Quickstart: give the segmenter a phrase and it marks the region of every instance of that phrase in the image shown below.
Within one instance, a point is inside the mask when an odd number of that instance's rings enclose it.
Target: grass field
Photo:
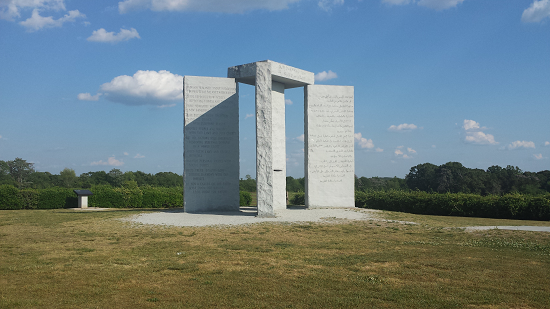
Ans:
[[[69,210],[36,210],[32,211],[0,211],[0,308],[327,308],[550,308],[550,233],[494,230],[469,233],[456,227],[471,225],[550,225],[550,222],[526,222],[503,220],[425,216],[388,212],[380,212],[381,216],[392,220],[415,221],[417,225],[372,220],[339,224],[265,224],[231,227],[174,227],[139,225],[117,219],[144,212],[141,210],[118,210],[102,212],[76,212]]]

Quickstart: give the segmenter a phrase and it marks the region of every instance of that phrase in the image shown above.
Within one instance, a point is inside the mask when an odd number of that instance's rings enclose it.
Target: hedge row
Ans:
[[[146,187],[130,187],[114,188],[108,185],[100,185],[91,187],[93,195],[88,198],[88,207],[115,208],[160,208],[183,207],[183,188]],[[78,201],[73,189],[63,188],[57,187],[45,189],[28,189],[20,190],[10,185],[0,185],[0,209],[45,209],[74,208],[78,207]]]
[[[550,194],[538,196],[516,194],[482,196],[473,194],[455,193],[440,194],[417,191],[408,192],[404,191],[372,192],[366,192],[356,191],[355,196],[355,207],[405,212],[419,214],[476,217],[534,220],[550,220]]]

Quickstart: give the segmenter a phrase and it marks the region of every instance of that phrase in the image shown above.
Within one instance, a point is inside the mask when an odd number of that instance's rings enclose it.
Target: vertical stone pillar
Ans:
[[[310,208],[329,207],[354,207],[354,88],[350,86],[307,85],[305,91],[305,111],[304,115],[305,145],[305,162],[306,206]]]
[[[239,122],[238,87],[234,78],[227,78],[184,76],[184,210],[188,212],[239,211]]]
[[[255,92],[256,110],[256,170],[258,217],[270,217],[274,216],[274,189],[273,176],[274,172],[273,165],[273,117],[272,94],[272,84],[271,67],[269,63],[261,62],[256,64]]]
[[[273,162],[273,210],[286,209],[286,140],[285,109],[284,84],[274,81],[272,83],[272,124]]]
[[[256,94],[256,143],[257,147],[256,166],[256,172],[258,207],[258,217],[273,217],[277,209],[286,209],[286,146],[284,89],[300,87],[314,83],[314,74],[309,72],[271,61],[267,60],[228,68],[228,77],[233,78],[240,82],[255,86]]]

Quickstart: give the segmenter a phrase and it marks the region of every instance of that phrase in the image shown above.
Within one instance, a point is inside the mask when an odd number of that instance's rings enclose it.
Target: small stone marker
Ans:
[[[94,195],[93,194],[91,191],[87,190],[72,190],[77,194],[78,198],[78,208],[88,208],[88,196]]]

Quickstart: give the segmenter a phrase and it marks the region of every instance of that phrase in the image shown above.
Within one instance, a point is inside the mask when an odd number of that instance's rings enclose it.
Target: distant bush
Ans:
[[[0,185],[0,209],[11,209],[9,210],[22,209],[23,205],[19,195],[19,190],[12,185]]]
[[[501,196],[490,195],[482,196],[474,194],[454,193],[439,194],[420,191],[412,191],[364,192],[356,191],[355,196],[355,207],[396,211],[420,214],[455,216],[480,217],[510,219],[541,220],[550,220],[550,194],[536,196],[517,194],[508,194]]]
[[[39,205],[39,201],[40,191],[35,189],[24,189],[19,192],[19,196],[22,203],[23,208],[28,209],[38,209]]]
[[[143,197],[142,208],[168,208],[183,207],[183,187],[174,187],[170,188],[156,187],[147,186],[139,188],[143,192]]]
[[[49,209],[70,208],[74,208],[78,207],[78,202],[75,194],[72,189],[56,187],[46,189],[36,190],[39,192],[38,197],[38,203],[35,208],[42,209]],[[23,208],[31,208],[32,205],[27,205]]]
[[[305,205],[305,193],[303,192],[297,192],[299,193],[295,193],[293,197],[290,199],[289,203],[292,205]]]
[[[252,201],[252,197],[250,193],[245,191],[240,191],[240,206],[248,206],[250,205]]]
[[[183,187],[152,187],[150,186],[138,187],[135,181],[128,181],[121,187],[113,187],[109,185],[97,185],[90,188],[93,194],[87,198],[89,207],[114,208],[168,208],[183,207]],[[45,189],[26,189],[20,190],[12,185],[0,185],[0,209],[4,210],[11,209],[47,209],[74,208],[78,207],[78,198],[72,189],[58,187],[54,187]]]

